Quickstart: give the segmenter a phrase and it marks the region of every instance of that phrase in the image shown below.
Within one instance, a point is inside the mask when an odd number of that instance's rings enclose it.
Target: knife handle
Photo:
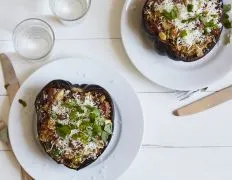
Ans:
[[[8,93],[9,98],[10,102],[13,102],[13,100],[15,96],[15,95],[17,92],[19,88],[20,87],[18,82],[15,82],[11,84],[7,87],[7,91],[11,93]]]
[[[0,131],[4,129],[6,126],[4,121],[0,120]]]
[[[232,99],[232,86],[227,87],[219,91],[209,95],[194,102],[184,106],[174,111],[173,112],[174,115],[179,116],[183,116],[192,114],[200,112],[207,109],[211,108],[227,101]]]
[[[33,180],[33,178],[28,175],[24,170],[22,167],[21,170],[22,180]]]

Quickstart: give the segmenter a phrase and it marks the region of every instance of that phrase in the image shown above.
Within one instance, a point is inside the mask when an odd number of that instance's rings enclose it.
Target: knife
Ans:
[[[228,86],[230,87],[225,88],[210,95],[200,99],[194,102],[177,109],[172,113],[176,116],[182,116],[194,114],[211,108],[232,99],[232,86]]]
[[[0,59],[2,66],[3,74],[5,82],[5,86],[9,97],[10,104],[11,104],[14,98],[14,97],[20,86],[13,67],[9,59],[4,53],[0,54]],[[21,167],[21,170],[22,180],[32,180],[32,179]],[[1,124],[0,122],[2,131],[1,132],[4,130],[4,126],[5,126],[2,121]]]

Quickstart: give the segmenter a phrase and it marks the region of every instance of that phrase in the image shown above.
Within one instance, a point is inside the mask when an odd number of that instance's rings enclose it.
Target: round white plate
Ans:
[[[145,76],[152,81],[158,84],[171,89],[184,90],[190,90],[202,88],[206,87],[213,82],[220,79],[222,77],[229,71],[232,65],[231,56],[231,46],[225,47],[223,44],[223,36],[222,34],[221,39],[216,46],[210,53],[200,60],[193,62],[189,63],[173,61],[166,56],[161,56],[157,54],[154,50],[151,42],[145,37],[145,33],[143,31],[141,19],[142,17],[142,8],[146,0],[127,0],[124,6],[121,19],[121,33],[124,46],[127,53],[132,62],[139,71]]]
[[[60,180],[110,180],[115,179],[121,175],[130,165],[139,151],[142,139],[144,125],[141,107],[138,99],[135,93],[128,83],[118,74],[108,67],[104,65],[100,64],[93,60],[76,58],[74,59],[68,59],[58,60],[48,64],[38,70],[25,81],[17,93],[11,107],[9,118],[9,135],[12,148],[19,162],[26,171],[34,178],[40,180],[49,180],[53,179]],[[114,122],[115,128],[112,139],[106,150],[94,163],[87,167],[78,171],[72,170],[58,164],[47,155],[41,149],[36,139],[34,129],[35,120],[34,103],[35,98],[38,93],[46,84],[55,79],[63,79],[78,84],[86,83],[91,84],[97,84],[105,88],[111,95],[114,101],[116,112],[116,114]],[[25,108],[18,102],[19,98],[25,100],[27,104]]]

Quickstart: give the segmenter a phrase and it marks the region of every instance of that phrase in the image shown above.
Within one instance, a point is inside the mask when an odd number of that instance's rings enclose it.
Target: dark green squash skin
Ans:
[[[53,80],[44,87],[39,93],[36,98],[35,103],[34,102],[36,112],[37,120],[37,132],[39,135],[41,124],[41,122],[45,120],[46,116],[40,112],[40,108],[43,103],[44,103],[43,94],[46,89],[51,88],[62,88],[68,90],[70,90],[74,87],[79,88],[87,92],[91,92],[92,91],[96,92],[100,92],[105,95],[106,99],[110,104],[111,108],[111,115],[110,115],[112,122],[112,132],[114,132],[114,104],[112,99],[110,95],[105,89],[98,85],[93,85],[83,84],[81,85],[77,84],[73,84],[68,81],[60,80]],[[62,164],[71,169],[78,170],[82,169],[86,167],[96,161],[101,155],[104,152],[108,145],[105,145],[105,146],[98,155],[96,159],[94,159],[90,158],[85,161],[76,169],[70,167],[65,165],[65,164],[58,162],[50,155],[46,152],[46,147],[45,149],[46,143],[39,141],[40,144],[46,153],[47,154],[55,161],[59,164]],[[108,144],[110,143],[112,136],[111,134],[108,138]]]
[[[220,27],[220,32],[218,36],[215,38],[216,42],[210,44],[207,49],[204,50],[204,55],[200,57],[195,56],[191,57],[183,57],[179,55],[178,54],[178,53],[173,50],[172,49],[168,43],[163,41],[159,39],[158,35],[157,35],[150,31],[146,22],[144,13],[147,3],[151,0],[147,0],[144,5],[143,7],[142,14],[142,28],[144,31],[146,35],[146,37],[152,41],[153,41],[154,50],[160,55],[164,56],[168,56],[171,60],[178,61],[191,62],[196,61],[202,58],[208,54],[215,46],[218,42],[223,29],[223,25],[221,29]],[[218,1],[222,3],[222,8],[223,6],[223,0],[220,0]],[[221,21],[223,18],[224,17],[221,17]]]

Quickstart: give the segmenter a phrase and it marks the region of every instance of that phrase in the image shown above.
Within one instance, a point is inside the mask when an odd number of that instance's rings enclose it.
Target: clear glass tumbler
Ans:
[[[91,4],[91,0],[50,0],[50,6],[51,10],[56,17],[63,23],[66,24],[68,24],[79,21],[80,20],[86,15],[89,9]]]
[[[16,52],[20,54],[23,57],[29,60],[39,60],[44,58],[49,55],[49,54],[52,50],[54,45],[55,37],[54,33],[50,25],[46,22],[40,19],[32,18],[31,19],[27,19],[19,23],[16,27],[13,33],[13,41]]]

